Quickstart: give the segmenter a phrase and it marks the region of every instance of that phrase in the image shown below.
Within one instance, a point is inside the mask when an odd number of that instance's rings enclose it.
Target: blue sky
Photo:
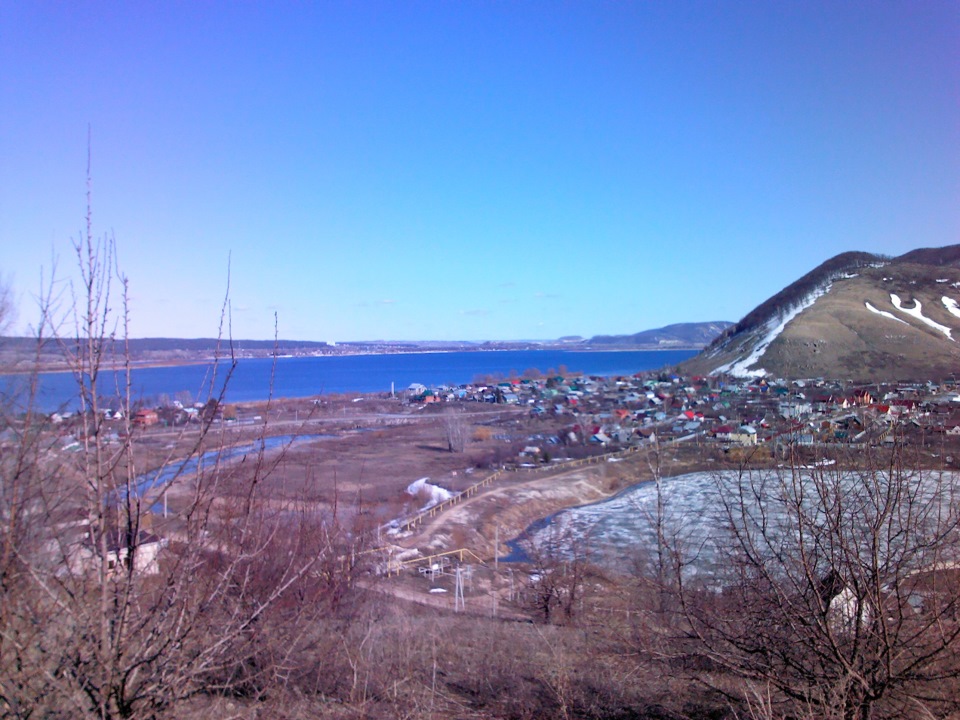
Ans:
[[[57,256],[59,277],[71,275],[71,243],[84,229],[87,126],[92,128],[94,232],[116,236],[120,266],[131,282],[131,335],[197,337],[215,335],[230,263],[234,337],[272,338],[275,312],[282,338],[322,340],[419,339],[517,339],[633,332],[676,322],[738,319],[779,289],[839,251],[862,250],[888,254],[960,242],[960,4],[953,2],[364,2],[0,3],[0,273],[15,291],[20,331],[35,320],[41,272]]]

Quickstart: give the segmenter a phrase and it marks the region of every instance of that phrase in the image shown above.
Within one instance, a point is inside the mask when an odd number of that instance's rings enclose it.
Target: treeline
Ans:
[[[227,342],[222,338],[128,338],[121,343],[133,353],[186,351],[197,353],[208,353],[212,355],[216,352],[224,353],[230,343],[236,348],[269,351],[277,350],[282,353],[297,350],[312,350],[330,348],[329,344],[325,342],[282,340],[234,340]],[[41,353],[56,354],[62,352],[64,341],[69,346],[71,338],[49,338],[39,344],[35,337],[14,336],[3,338],[4,349],[30,353],[39,349]],[[122,348],[118,346],[115,350],[119,352]]]

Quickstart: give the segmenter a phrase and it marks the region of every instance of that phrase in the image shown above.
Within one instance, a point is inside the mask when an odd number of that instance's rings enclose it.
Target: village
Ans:
[[[295,416],[308,417],[312,407],[343,402],[353,411],[363,399],[390,403],[383,410],[432,414],[466,409],[475,403],[527,413],[525,426],[537,430],[525,436],[497,434],[502,441],[524,440],[524,449],[506,463],[524,465],[546,458],[555,460],[639,445],[656,437],[660,442],[703,444],[712,449],[802,447],[893,443],[893,429],[901,441],[922,447],[938,447],[954,438],[960,444],[960,394],[955,383],[852,384],[820,379],[785,381],[726,377],[686,377],[673,373],[639,373],[633,376],[544,375],[532,369],[520,377],[501,378],[455,386],[411,384],[405,391],[391,395],[338,397],[272,401]],[[163,404],[135,409],[131,424],[142,433],[208,421],[230,427],[255,426],[263,422],[262,404],[189,403],[165,398]],[[53,426],[60,429],[64,448],[77,448],[76,414],[55,412],[50,418]],[[109,407],[101,411],[105,420],[120,423],[123,411]],[[105,436],[119,441],[116,429]]]
[[[686,454],[704,459],[760,463],[803,449],[818,456],[835,450],[877,447],[898,443],[925,451],[928,463],[948,468],[960,464],[960,393],[955,383],[854,384],[821,379],[784,381],[762,378],[748,380],[726,376],[688,377],[666,371],[607,377],[565,373],[531,370],[505,378],[485,378],[457,386],[413,384],[399,393],[333,395],[239,404],[210,400],[190,404],[188,396],[162,396],[160,404],[140,404],[131,409],[131,429],[142,445],[161,444],[171,450],[173,437],[190,438],[190,428],[209,427],[222,430],[227,445],[258,435],[310,434],[318,428],[351,439],[361,430],[376,430],[385,457],[399,457],[405,441],[389,439],[389,430],[404,426],[430,427],[438,448],[451,452],[441,465],[451,474],[446,484],[456,493],[472,471],[529,469],[659,443],[686,448]],[[82,440],[82,419],[77,413],[52,413],[49,423],[62,453],[79,450]],[[123,411],[109,404],[101,412],[98,436],[110,444],[122,441]],[[411,468],[409,477],[403,477],[403,461],[394,462],[396,481],[404,485],[419,478],[425,467]],[[435,456],[426,465],[437,466]]]
[[[531,436],[526,456],[542,454],[557,446],[593,445],[600,449],[634,446],[656,437],[662,442],[706,443],[720,449],[793,446],[872,445],[894,442],[893,429],[902,441],[920,446],[939,446],[950,438],[960,438],[960,393],[954,383],[854,384],[819,379],[786,381],[761,379],[747,380],[729,377],[684,377],[674,373],[658,374],[642,373],[628,377],[515,377],[494,383],[432,388],[414,384],[406,391],[410,404],[437,405],[478,402],[528,408],[531,417],[557,428],[555,435]]]

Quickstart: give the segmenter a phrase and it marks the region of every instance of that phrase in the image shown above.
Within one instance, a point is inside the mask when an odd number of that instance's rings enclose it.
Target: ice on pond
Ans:
[[[761,544],[772,553],[779,548],[789,551],[798,545],[797,512],[813,524],[824,520],[820,491],[828,495],[827,505],[844,505],[849,531],[855,537],[858,524],[870,520],[872,502],[884,496],[878,488],[891,481],[885,473],[849,473],[825,463],[818,467],[757,471],[741,475],[735,472],[698,472],[662,480],[664,545],[683,559],[686,574],[715,574],[722,569],[729,569],[731,553],[736,551],[735,529],[745,529],[755,535],[762,526],[766,535]],[[528,529],[529,543],[569,556],[580,552],[590,561],[629,572],[634,562],[651,559],[657,550],[657,487],[653,481],[638,484],[603,502],[564,510]],[[914,510],[956,507],[958,475],[931,472],[909,476],[903,483],[914,499]]]

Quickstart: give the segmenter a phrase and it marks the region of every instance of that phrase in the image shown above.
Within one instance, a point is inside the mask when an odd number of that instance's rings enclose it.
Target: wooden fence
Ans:
[[[435,562],[444,558],[448,558],[455,557],[462,564],[465,559],[471,559],[480,564],[484,564],[484,560],[471,550],[467,548],[460,548],[426,556],[418,557],[402,561],[392,561],[388,564],[387,571],[388,575],[398,574],[404,569],[408,567],[414,567],[422,563],[427,563],[431,565]]]

